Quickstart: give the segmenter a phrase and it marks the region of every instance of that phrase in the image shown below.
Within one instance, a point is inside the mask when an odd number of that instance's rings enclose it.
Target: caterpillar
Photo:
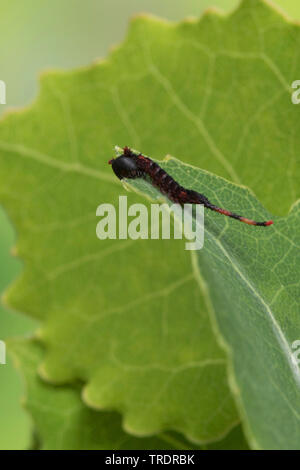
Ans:
[[[121,180],[125,178],[131,179],[142,178],[149,180],[160,192],[168,197],[172,201],[181,205],[186,204],[202,204],[207,208],[221,214],[232,218],[249,225],[260,226],[268,226],[273,224],[272,220],[260,222],[247,218],[225,209],[219,207],[210,202],[206,196],[193,190],[184,188],[176,181],[164,170],[155,162],[141,154],[134,153],[129,147],[124,147],[122,155],[114,159],[108,161],[117,177]]]

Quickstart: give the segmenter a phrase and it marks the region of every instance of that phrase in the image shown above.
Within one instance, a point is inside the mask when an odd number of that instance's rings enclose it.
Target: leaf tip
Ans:
[[[13,245],[10,249],[10,252],[11,256],[16,257],[18,256],[18,250],[16,244],[14,247]]]
[[[2,292],[1,298],[0,296],[1,303],[5,308],[9,308],[10,307],[8,297],[8,293],[6,290],[3,294]]]
[[[226,12],[220,8],[219,8],[216,6],[211,6],[207,8],[206,8],[203,13],[203,17],[214,15],[212,16],[225,17],[227,16]]]
[[[157,16],[151,13],[147,12],[138,12],[140,13],[133,14],[130,18],[130,23],[133,24],[133,23],[142,21],[149,22],[154,22],[162,24],[166,26],[171,26],[174,24],[170,20],[163,18]]]
[[[46,363],[44,362],[37,367],[37,372],[40,378],[46,382],[51,383],[53,383],[47,371],[46,367]]]

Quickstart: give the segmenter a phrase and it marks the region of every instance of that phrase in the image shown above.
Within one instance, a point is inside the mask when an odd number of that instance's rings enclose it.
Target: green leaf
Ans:
[[[16,309],[43,320],[41,335],[47,346],[47,359],[41,371],[46,379],[63,383],[79,378],[85,383],[84,399],[93,406],[122,412],[126,430],[139,435],[153,434],[165,429],[177,430],[199,443],[219,439],[239,420],[227,382],[225,354],[216,341],[207,310],[208,296],[201,293],[198,287],[199,275],[193,272],[181,242],[153,241],[98,241],[95,236],[96,208],[102,202],[116,203],[122,190],[107,164],[114,144],[133,146],[155,158],[169,153],[235,181],[249,185],[273,213],[285,213],[299,194],[299,170],[297,130],[297,107],[291,104],[290,87],[298,68],[299,27],[287,22],[271,8],[256,0],[247,0],[232,16],[225,17],[209,12],[199,21],[188,21],[175,25],[146,17],[137,18],[132,23],[127,40],[107,61],[74,72],[49,74],[42,77],[40,94],[35,104],[25,111],[8,116],[0,125],[0,197],[19,234],[16,252],[24,262],[24,272],[7,297],[7,302]],[[129,204],[139,199],[133,193],[129,198]]]
[[[264,227],[249,226],[209,211],[205,215],[205,242],[202,250],[192,252],[192,264],[204,295],[208,295],[211,302],[211,312],[218,325],[220,339],[228,353],[230,360],[230,380],[232,389],[247,427],[247,435],[253,447],[269,449],[300,449],[300,369],[295,356],[294,342],[300,339],[300,298],[299,294],[300,272],[300,200],[292,208],[288,216],[275,219],[274,226]],[[167,162],[159,162],[163,168],[185,187],[189,187],[206,195],[210,201],[217,205],[256,220],[266,220],[270,217],[250,191],[174,159],[169,158]],[[129,185],[153,197],[153,188],[146,182],[128,180]]]
[[[21,371],[26,383],[26,395],[24,399],[24,405],[31,414],[38,432],[35,437],[37,446],[42,445],[42,449],[54,450],[59,449],[111,449],[115,450],[130,449],[198,449],[174,433],[166,433],[150,438],[137,438],[127,435],[121,428],[121,419],[118,414],[110,412],[100,412],[90,409],[83,404],[80,397],[80,390],[78,386],[68,387],[54,387],[43,382],[36,373],[36,369],[42,357],[42,347],[34,340],[28,340],[18,341],[14,340],[9,342],[9,348],[15,360],[16,365]],[[248,449],[242,433],[240,427],[236,427],[223,441],[217,443],[218,448]]]
[[[94,170],[82,163],[75,165],[46,156],[54,152],[52,146],[63,147],[63,140],[59,133],[63,128],[64,110],[44,83],[44,89],[37,104],[27,112],[8,117],[2,125],[2,150],[5,132],[12,133],[15,144],[6,143],[7,153],[1,151],[1,174],[7,176],[1,185],[1,196],[20,233],[16,251],[25,262],[24,274],[13,287],[7,301],[10,305],[35,317],[47,319],[47,326],[43,328],[44,341],[49,345],[48,366],[43,371],[47,378],[60,382],[79,378],[88,384],[84,397],[92,406],[122,411],[125,429],[137,435],[148,435],[167,429],[177,430],[197,441],[206,442],[219,439],[239,421],[227,382],[224,353],[218,345],[212,330],[204,302],[187,258],[179,243],[170,244],[166,241],[138,242],[113,240],[99,241],[96,237],[96,207],[103,202],[117,202],[118,193],[121,189],[107,164],[108,155],[102,155],[102,170]],[[22,138],[26,141],[30,128],[38,153],[20,144]],[[46,76],[44,82],[55,80],[55,91],[65,77]],[[50,127],[55,124],[50,118],[52,108],[58,135]],[[16,199],[11,190],[15,186],[22,197]],[[94,141],[94,156],[100,142]],[[88,136],[85,145],[91,145],[92,141]],[[128,202],[136,201],[136,196],[132,195]],[[74,114],[78,120],[82,119],[81,114]],[[42,128],[49,134],[46,140]],[[69,133],[64,136],[68,144]],[[41,154],[41,145],[46,148]]]

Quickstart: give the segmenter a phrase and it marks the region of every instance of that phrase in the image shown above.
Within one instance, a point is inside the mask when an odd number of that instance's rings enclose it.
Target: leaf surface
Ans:
[[[121,425],[121,418],[117,413],[107,412],[101,412],[90,409],[84,405],[80,397],[80,387],[74,386],[54,387],[43,382],[37,374],[36,369],[44,354],[41,346],[36,340],[15,340],[9,342],[9,349],[14,358],[17,367],[23,375],[26,385],[26,394],[23,401],[26,408],[33,416],[36,431],[34,444],[37,448],[54,450],[69,449],[96,449],[100,450],[143,449],[199,449],[192,445],[175,433],[165,433],[149,438],[138,438],[130,436],[123,431]],[[216,443],[208,448],[243,449],[248,448],[240,427],[235,427],[223,441]]]
[[[216,320],[220,334],[220,339],[228,353],[231,362],[230,373],[231,388],[237,399],[241,414],[245,419],[247,434],[253,447],[268,449],[299,449],[300,437],[300,370],[294,343],[300,336],[300,200],[292,208],[288,216],[275,218],[274,225],[267,227],[250,226],[208,210],[205,214],[205,239],[203,249],[192,252],[192,264],[203,294],[207,293],[211,302],[211,314]],[[205,194],[209,200],[218,206],[246,216],[255,220],[268,220],[270,217],[250,191],[174,159],[169,158],[167,162],[159,162],[166,171],[184,186]],[[128,180],[129,185],[153,197],[154,189],[146,182]]]

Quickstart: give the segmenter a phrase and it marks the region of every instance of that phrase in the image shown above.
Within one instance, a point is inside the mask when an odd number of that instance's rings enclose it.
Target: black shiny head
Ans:
[[[124,178],[133,178],[137,177],[139,170],[137,163],[134,159],[128,156],[122,155],[121,156],[115,159],[110,160],[108,163],[112,165],[113,170],[116,175],[120,180]]]

